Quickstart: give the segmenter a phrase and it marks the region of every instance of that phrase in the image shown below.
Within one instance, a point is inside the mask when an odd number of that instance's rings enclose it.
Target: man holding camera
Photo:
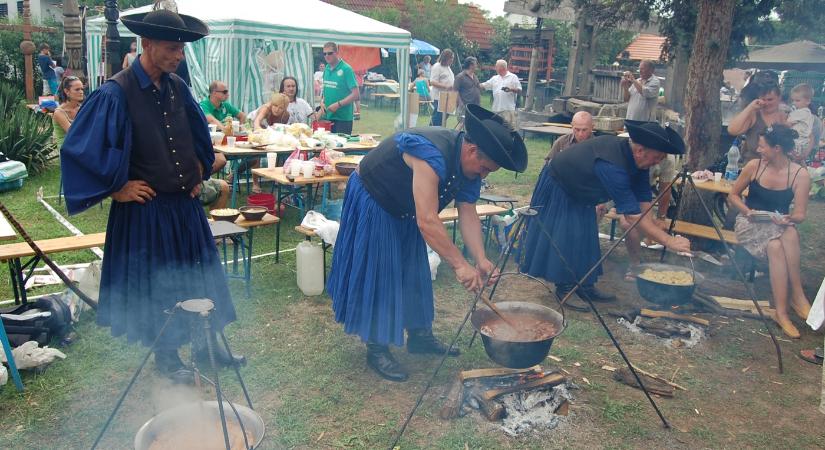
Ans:
[[[503,118],[513,129],[517,129],[518,123],[518,116],[516,112],[516,97],[522,90],[520,81],[516,75],[508,71],[508,66],[506,61],[502,60],[497,60],[495,66],[497,74],[485,82],[480,84],[482,88],[492,91],[493,97],[492,111]]]
[[[624,99],[628,104],[626,119],[640,121],[655,121],[655,114],[658,94],[660,89],[660,79],[654,75],[654,65],[652,61],[648,60],[644,60],[640,62],[639,69],[640,76],[637,80],[629,70],[624,72],[620,85],[623,90],[624,95]]]

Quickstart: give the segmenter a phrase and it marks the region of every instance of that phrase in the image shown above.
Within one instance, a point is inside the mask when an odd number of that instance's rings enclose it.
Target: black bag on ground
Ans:
[[[42,297],[28,303],[5,310],[0,310],[3,325],[12,347],[17,347],[28,341],[36,341],[41,347],[49,344],[53,338],[62,340],[69,335],[72,329],[70,309],[62,299],[59,293]]]

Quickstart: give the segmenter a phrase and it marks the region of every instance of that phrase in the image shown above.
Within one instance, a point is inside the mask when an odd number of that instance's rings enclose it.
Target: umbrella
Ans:
[[[412,39],[410,46],[410,55],[432,55],[434,56],[439,54],[440,50],[436,47],[424,41],[416,39]],[[391,48],[386,51],[393,53],[397,50]]]

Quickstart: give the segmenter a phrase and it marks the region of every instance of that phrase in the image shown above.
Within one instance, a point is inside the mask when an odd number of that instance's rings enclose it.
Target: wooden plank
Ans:
[[[725,297],[717,296],[710,296],[719,303],[719,305],[725,308],[731,309],[746,310],[755,310],[755,306],[751,300],[737,299]],[[763,300],[759,300],[758,303],[760,307],[765,308],[771,308],[770,302]]]
[[[475,206],[478,217],[484,217],[501,214],[509,211],[509,209],[489,204],[480,204]],[[439,213],[439,219],[443,222],[453,221],[458,219],[458,212],[457,208],[446,208]]]
[[[36,245],[46,254],[52,253],[85,249],[102,246],[105,244],[105,232],[85,235],[66,237],[36,241]],[[0,246],[0,261],[16,258],[31,256],[35,254],[29,245],[23,241],[19,243],[9,244]]]
[[[0,213],[0,241],[11,240],[15,240],[17,236],[15,231],[4,215]]]
[[[673,231],[679,234],[684,234],[697,237],[719,241],[719,237],[716,231],[713,227],[701,225],[683,221],[677,221],[673,229]],[[728,230],[721,230],[723,238],[727,243],[738,245],[738,240],[734,231]]]
[[[239,226],[246,228],[250,228],[270,225],[278,223],[281,219],[271,214],[267,213],[259,220],[255,220],[253,221],[247,220],[241,215],[234,223]]]
[[[299,225],[294,227],[295,231],[299,233],[308,237],[316,237],[317,235],[313,229]]]

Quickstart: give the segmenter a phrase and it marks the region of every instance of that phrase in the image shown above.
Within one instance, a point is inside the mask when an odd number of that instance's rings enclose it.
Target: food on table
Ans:
[[[211,423],[204,419],[190,424],[181,429],[168,430],[159,434],[150,446],[148,450],[222,450],[226,448],[220,420]],[[242,432],[238,423],[231,421],[227,421],[227,431],[229,436],[230,448],[234,450],[241,450],[246,448]],[[251,446],[255,443],[250,430],[246,430],[246,436]]]
[[[670,270],[656,270],[648,268],[638,275],[641,278],[650,281],[663,284],[682,286],[694,285],[693,276],[689,273],[684,271]]]
[[[510,342],[533,342],[545,340],[555,336],[558,333],[554,324],[544,319],[536,317],[529,313],[505,312],[507,323],[501,317],[495,316],[482,325],[480,328],[481,333],[495,339]],[[507,322],[511,322],[514,326],[511,325]]]

